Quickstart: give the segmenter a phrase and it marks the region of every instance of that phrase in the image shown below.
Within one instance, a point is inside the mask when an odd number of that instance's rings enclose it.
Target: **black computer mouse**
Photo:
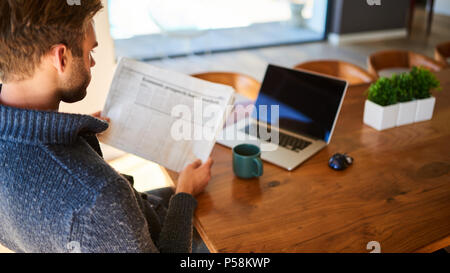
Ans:
[[[340,171],[340,170],[344,170],[353,163],[353,158],[347,155],[348,154],[343,154],[337,153],[330,158],[329,163],[330,168]]]

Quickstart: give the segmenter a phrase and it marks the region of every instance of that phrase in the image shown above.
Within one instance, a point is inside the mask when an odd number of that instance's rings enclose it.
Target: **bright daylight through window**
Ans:
[[[126,0],[109,0],[108,5],[111,28],[111,33],[116,45],[117,55],[131,57],[144,60],[200,53],[220,51],[322,40],[324,38],[328,0]]]

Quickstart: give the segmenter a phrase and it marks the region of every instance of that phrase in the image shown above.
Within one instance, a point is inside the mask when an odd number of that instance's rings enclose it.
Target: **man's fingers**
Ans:
[[[203,165],[201,168],[205,171],[206,171],[207,178],[208,177],[210,178],[206,179],[209,181],[211,176],[211,167],[213,163],[213,162],[212,158],[209,158]]]
[[[193,162],[190,166],[194,168],[195,169],[201,166],[202,163],[200,159],[197,159],[197,160]]]
[[[110,121],[110,119],[106,117],[102,117],[102,112],[100,111],[97,112],[91,115],[92,116],[101,120],[105,121],[109,123]]]
[[[92,115],[92,116],[97,118],[101,117],[101,111],[99,111],[93,114]]]
[[[211,168],[211,167],[213,164],[214,163],[212,158],[210,158],[204,163],[206,164],[204,164],[206,168]]]

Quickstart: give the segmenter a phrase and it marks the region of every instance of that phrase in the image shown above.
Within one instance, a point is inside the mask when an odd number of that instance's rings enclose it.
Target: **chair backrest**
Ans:
[[[351,63],[346,62],[337,60],[318,60],[316,61],[312,61],[299,64],[294,67],[295,69],[304,70],[310,71],[325,75],[332,76],[343,79],[349,82],[350,85],[354,85],[366,83],[370,83],[376,80],[376,78],[365,70]]]
[[[414,66],[421,66],[429,69],[433,71],[439,71],[445,67],[443,64],[436,61],[424,55],[417,53],[409,51],[393,50],[383,51],[377,52],[373,54],[368,57],[368,69],[371,74],[375,76],[379,77],[379,71],[386,69],[399,68],[411,68]]]
[[[227,85],[233,87],[237,93],[241,94],[253,100],[257,100],[258,95],[262,84],[255,79],[249,76],[237,73],[229,72],[207,72],[205,73],[195,74],[191,76],[215,83]]]
[[[435,58],[437,61],[442,63],[446,65],[446,66],[450,66],[450,64],[448,60],[450,57],[450,41],[447,41],[436,46],[435,51]]]

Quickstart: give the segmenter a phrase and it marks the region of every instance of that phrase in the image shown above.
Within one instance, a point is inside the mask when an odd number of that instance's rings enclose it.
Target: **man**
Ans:
[[[211,159],[203,165],[199,160],[190,165],[180,174],[175,192],[166,189],[159,191],[159,195],[136,193],[129,181],[110,167],[103,159],[96,136],[108,127],[107,123],[92,116],[57,113],[60,101],[72,103],[84,99],[91,77],[90,68],[96,64],[90,53],[97,45],[92,18],[103,7],[100,0],[81,1],[81,5],[68,5],[66,1],[56,0],[10,0],[0,2],[0,80],[4,83],[0,88],[0,243],[16,252],[190,252],[192,243],[192,219],[196,204],[195,196],[204,190],[210,178]]]

